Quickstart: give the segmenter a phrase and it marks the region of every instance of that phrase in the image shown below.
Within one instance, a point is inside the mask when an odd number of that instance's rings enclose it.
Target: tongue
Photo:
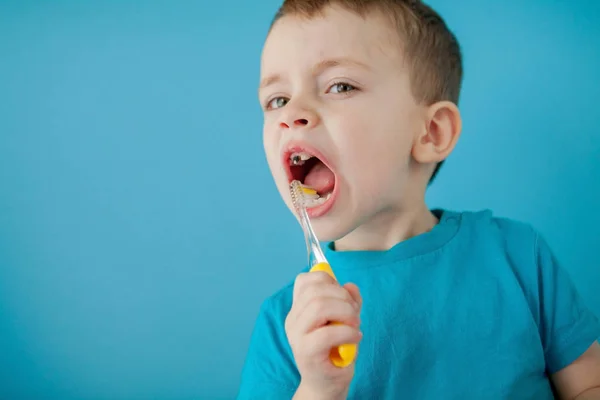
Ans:
[[[321,195],[325,195],[333,190],[335,181],[333,172],[324,164],[319,160],[311,169],[305,178],[303,183],[308,186],[314,189]]]

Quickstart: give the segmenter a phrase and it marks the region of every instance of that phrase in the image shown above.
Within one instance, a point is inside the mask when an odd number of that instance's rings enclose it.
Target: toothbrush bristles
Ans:
[[[325,197],[321,197],[316,190],[303,184],[299,180],[295,180],[290,183],[290,191],[292,199],[293,204],[297,212],[300,212],[300,208],[309,208],[317,206],[323,203],[329,199],[329,194]]]
[[[293,204],[297,211],[299,211],[301,207],[305,206],[304,205],[303,196],[302,185],[299,181],[295,180],[291,182],[290,186],[290,190],[292,201]]]

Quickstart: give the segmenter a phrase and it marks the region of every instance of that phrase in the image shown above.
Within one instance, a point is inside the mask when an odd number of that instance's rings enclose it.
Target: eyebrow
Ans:
[[[312,69],[313,75],[317,75],[328,69],[333,68],[339,66],[348,66],[357,67],[366,70],[371,70],[371,68],[366,64],[356,60],[349,58],[337,58],[333,59],[329,59],[323,60],[317,63]],[[259,86],[259,91],[282,80],[282,76],[278,74],[273,74],[262,79]]]

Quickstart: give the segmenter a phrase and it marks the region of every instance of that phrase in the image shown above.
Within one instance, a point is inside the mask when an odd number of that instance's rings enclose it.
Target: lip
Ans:
[[[330,210],[334,204],[339,192],[339,188],[337,175],[334,169],[323,154],[317,149],[302,141],[290,141],[285,147],[282,153],[282,165],[284,168],[288,182],[288,186],[293,180],[293,176],[289,162],[291,154],[298,152],[305,152],[315,156],[333,172],[334,176],[334,188],[329,199],[324,203],[318,206],[309,208],[307,210],[307,214],[312,218],[316,218],[322,216]]]
[[[324,203],[315,207],[307,208],[307,213],[310,218],[317,218],[324,215],[332,208],[337,198],[338,193],[338,189],[337,178],[334,178],[334,188],[329,199]],[[335,177],[335,172],[334,175]]]

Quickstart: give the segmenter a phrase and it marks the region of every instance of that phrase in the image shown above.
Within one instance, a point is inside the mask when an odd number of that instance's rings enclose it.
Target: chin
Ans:
[[[353,228],[340,222],[344,220],[340,217],[336,217],[332,215],[328,215],[321,218],[311,220],[312,226],[320,242],[331,242],[339,240],[343,238],[353,231]]]

